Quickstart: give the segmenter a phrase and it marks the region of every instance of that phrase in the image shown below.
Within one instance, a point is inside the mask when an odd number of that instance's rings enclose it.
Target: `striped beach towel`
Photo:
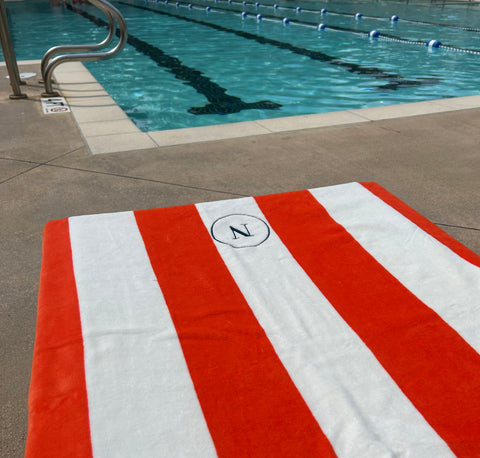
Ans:
[[[352,183],[303,191],[158,209],[75,217],[48,223],[45,230],[36,337],[29,401],[28,457],[133,457],[235,457],[324,457],[357,458],[410,457],[415,458],[480,457],[480,258],[375,183]]]

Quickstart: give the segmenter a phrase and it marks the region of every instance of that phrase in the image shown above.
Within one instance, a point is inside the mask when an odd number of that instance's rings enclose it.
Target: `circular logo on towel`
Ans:
[[[217,241],[231,246],[235,248],[255,247],[263,243],[270,236],[270,230],[266,222],[259,218],[254,216],[243,214],[231,214],[218,219],[211,225],[211,233],[213,238]]]

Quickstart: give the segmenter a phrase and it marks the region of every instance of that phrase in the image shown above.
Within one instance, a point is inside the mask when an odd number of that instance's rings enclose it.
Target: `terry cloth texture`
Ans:
[[[480,457],[480,258],[375,183],[353,183],[298,192],[148,210],[75,217],[48,223],[44,233],[44,249],[39,296],[37,329],[30,394],[27,457],[84,458],[268,457],[411,458]]]

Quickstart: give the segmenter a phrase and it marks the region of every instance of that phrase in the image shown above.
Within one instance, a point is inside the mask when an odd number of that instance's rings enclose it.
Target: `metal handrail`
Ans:
[[[110,11],[106,5],[96,5],[104,12],[108,19],[109,24],[108,35],[100,43],[80,45],[61,45],[50,48],[44,55],[41,62],[41,73],[43,81],[45,81],[45,72],[47,65],[53,56],[65,52],[82,52],[99,50],[109,45],[113,38],[116,26],[114,18]]]
[[[45,91],[42,95],[47,97],[56,96],[59,94],[52,89],[52,78],[54,69],[60,64],[65,62],[80,61],[94,61],[112,58],[122,50],[127,38],[127,25],[122,15],[119,10],[106,0],[87,0],[91,3],[103,11],[108,10],[107,16],[111,16],[117,21],[119,28],[119,40],[115,47],[106,52],[88,53],[77,53],[61,55],[51,59],[45,69],[44,79]]]
[[[15,53],[13,46],[5,8],[3,0],[0,0],[0,40],[10,80],[10,84],[14,93],[10,95],[10,99],[20,99],[25,98],[28,96],[21,92],[20,85],[25,84],[20,78]]]

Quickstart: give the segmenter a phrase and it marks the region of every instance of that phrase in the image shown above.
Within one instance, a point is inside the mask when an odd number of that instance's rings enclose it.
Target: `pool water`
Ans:
[[[121,54],[112,60],[86,63],[91,72],[142,131],[163,130],[369,107],[479,94],[478,78],[480,67],[480,5],[471,3],[449,5],[388,1],[368,2],[280,2],[274,9],[272,0],[244,5],[239,1],[192,0],[192,10],[185,1],[178,5],[134,0],[112,2],[123,13],[129,28],[129,40]],[[74,8],[54,7],[37,0],[7,3],[14,44],[18,59],[39,59],[51,45],[101,41],[106,34],[105,17],[99,10],[89,5],[81,4]],[[427,48],[428,40],[440,40],[445,47]],[[367,32],[378,29],[380,38],[369,38]],[[328,29],[319,31],[311,24],[324,23]],[[363,18],[357,21],[352,15],[357,12],[363,13]],[[397,23],[388,20],[393,14],[401,17]],[[281,22],[287,16],[292,22],[286,25]],[[244,19],[239,12],[243,10],[249,13]],[[323,8],[328,10],[325,16],[318,12]],[[257,13],[264,16],[260,22],[256,17]]]

